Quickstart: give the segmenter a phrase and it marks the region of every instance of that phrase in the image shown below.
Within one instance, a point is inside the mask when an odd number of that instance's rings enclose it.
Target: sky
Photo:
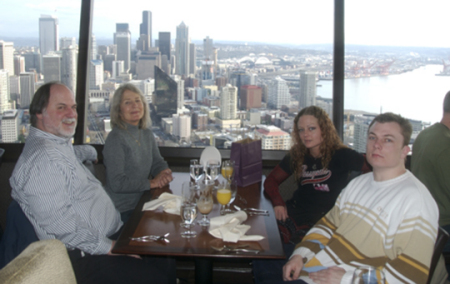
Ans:
[[[189,28],[191,40],[201,40],[208,36],[216,42],[225,41],[258,42],[295,45],[333,43],[333,10],[334,0],[277,0],[272,2],[248,0],[231,0],[220,2],[202,0],[180,1],[151,1],[133,0],[121,1],[119,5],[114,6],[110,0],[94,0],[94,8],[93,33],[100,39],[112,39],[116,23],[129,23],[133,41],[137,39],[143,10],[151,10],[153,18],[153,39],[157,39],[159,31],[170,32],[173,40],[176,36],[176,27],[183,21]],[[450,41],[448,21],[450,8],[450,0],[409,1],[405,0],[345,0],[346,29],[345,38],[347,44],[379,45],[388,46],[422,46],[450,48]],[[59,29],[60,37],[78,37],[81,0],[64,1],[44,0],[1,0],[0,17],[0,40],[4,37],[39,37],[38,20],[41,14],[54,15],[59,19]]]

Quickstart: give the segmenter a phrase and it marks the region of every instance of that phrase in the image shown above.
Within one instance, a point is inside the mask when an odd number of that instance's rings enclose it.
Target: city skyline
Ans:
[[[152,38],[157,40],[159,32],[169,32],[174,35],[178,25],[183,21],[189,28],[192,41],[202,40],[208,36],[216,41],[232,41],[298,45],[333,43],[333,14],[334,1],[291,1],[285,0],[277,1],[277,5],[260,5],[255,1],[228,1],[226,5],[213,9],[208,1],[181,2],[175,4],[162,1],[148,5],[135,0],[128,1],[127,5],[113,6],[107,0],[96,0],[94,4],[93,32],[99,40],[112,39],[116,23],[129,23],[133,45],[139,37],[139,27],[142,21],[142,11],[152,11]],[[450,7],[450,2],[443,0],[429,0],[426,5],[412,4],[406,0],[389,1],[385,0],[374,2],[347,0],[345,13],[346,21],[346,44],[401,46],[450,47],[450,38],[444,37],[446,24],[446,12]],[[4,3],[0,12],[0,37],[38,37],[38,19],[42,13],[57,16],[60,24],[60,37],[78,37],[80,1],[61,2],[49,1],[36,3],[30,0],[17,0]]]

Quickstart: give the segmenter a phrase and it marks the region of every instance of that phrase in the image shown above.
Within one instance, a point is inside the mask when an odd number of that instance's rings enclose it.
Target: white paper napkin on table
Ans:
[[[250,229],[250,225],[245,225],[241,224],[247,219],[247,214],[243,211],[236,211],[238,212],[217,217],[210,218],[210,224],[209,233],[215,237],[223,239],[223,241],[227,242],[231,242],[235,243],[239,241],[258,241],[263,239],[265,237],[258,235],[244,235]]]
[[[149,210],[154,210],[161,206],[163,206],[163,210],[168,213],[173,214],[180,215],[180,209],[182,202],[182,198],[183,197],[164,192],[160,195],[158,199],[155,199],[145,203],[142,210],[144,211]]]

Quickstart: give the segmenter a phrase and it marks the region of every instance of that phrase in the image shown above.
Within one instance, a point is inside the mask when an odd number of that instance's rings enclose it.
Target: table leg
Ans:
[[[212,283],[213,277],[213,261],[208,258],[198,257],[196,258],[195,259],[195,283],[198,284],[208,284]]]

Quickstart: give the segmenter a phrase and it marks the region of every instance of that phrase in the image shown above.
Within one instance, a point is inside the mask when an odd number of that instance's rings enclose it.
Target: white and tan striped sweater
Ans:
[[[426,283],[428,276],[429,267],[437,234],[439,213],[436,203],[425,186],[408,171],[404,174],[391,180],[380,182],[374,181],[372,172],[354,179],[341,193],[336,202],[335,206],[310,230],[301,243],[298,244],[294,254],[299,254],[308,259],[300,277],[308,283],[313,283],[307,276],[307,271],[319,270],[323,267],[338,266],[344,268],[346,272],[340,283],[350,283],[354,269],[362,265],[370,265],[383,268],[388,283]]]

